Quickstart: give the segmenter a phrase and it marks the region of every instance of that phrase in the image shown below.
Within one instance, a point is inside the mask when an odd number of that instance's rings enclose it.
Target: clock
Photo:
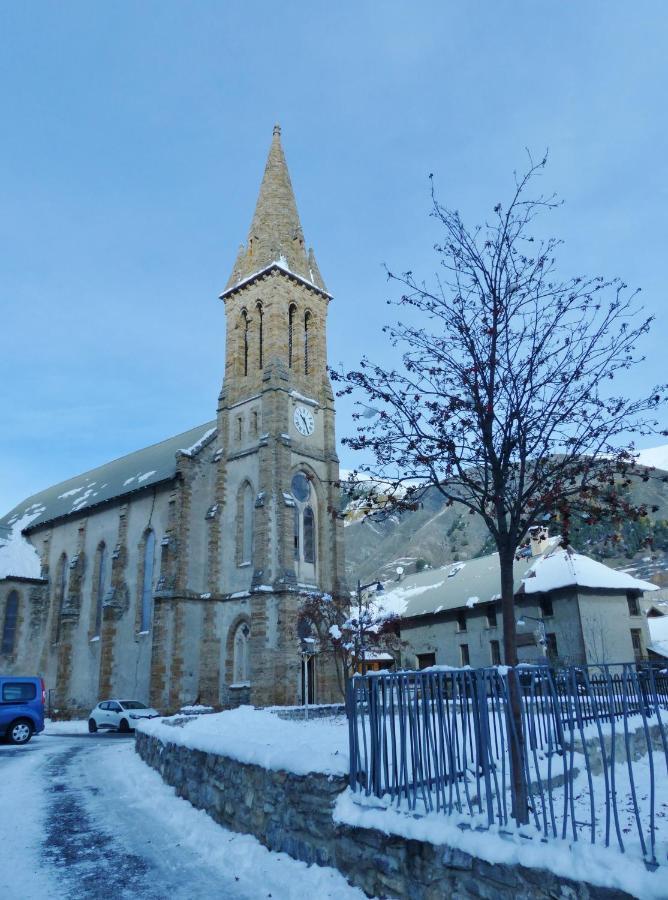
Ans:
[[[313,434],[315,425],[313,414],[309,409],[303,406],[297,406],[294,411],[293,419],[297,431],[304,436],[309,436]]]

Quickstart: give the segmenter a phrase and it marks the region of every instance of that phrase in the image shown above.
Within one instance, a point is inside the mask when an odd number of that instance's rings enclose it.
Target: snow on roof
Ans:
[[[184,447],[189,448],[185,455],[194,455],[198,449],[211,439],[215,429],[215,422],[209,422],[188,431],[115,460],[37,493],[16,506],[10,513],[0,519],[0,526],[8,526],[27,515],[31,517],[21,528],[32,528],[62,517],[67,516],[146,487],[173,479],[176,475],[177,453]],[[40,511],[36,515],[32,514],[38,507]]]
[[[596,589],[654,591],[658,589],[656,585],[637,579],[626,573],[612,568],[569,549],[558,549],[550,552],[536,560],[523,578],[523,592],[527,594],[547,592],[573,586]]]
[[[378,598],[380,604],[385,612],[402,616],[407,609],[411,599],[437,589],[443,585],[445,581],[441,580],[435,583],[429,584],[408,585],[397,587]]]
[[[180,452],[188,456],[193,456],[197,454],[216,433],[216,427],[211,427],[193,444],[189,447],[185,448],[180,448]]]
[[[464,566],[460,563],[446,565],[439,569],[431,569],[409,575],[400,582],[385,582],[385,593],[376,598],[383,609],[405,619],[457,610],[473,609],[481,605],[500,600],[500,570],[497,553],[468,560]],[[655,585],[570,551],[558,550],[553,542],[543,556],[514,559],[514,591],[530,594],[572,586],[594,589],[652,591],[658,590]]]
[[[291,270],[287,264],[285,257],[281,255],[278,260],[275,260],[240,280],[226,289],[219,295],[219,299],[223,299],[229,295],[273,269],[277,268],[286,274],[316,291],[321,294],[331,299],[332,295],[322,287],[319,286],[302,275]]]
[[[661,641],[655,641],[650,644],[648,649],[657,654],[666,658],[668,658],[668,640]]]
[[[4,528],[0,537],[0,579],[15,577],[39,579],[41,574],[41,566],[38,554],[34,546],[23,536],[22,531],[35,519],[41,514],[43,508],[36,505],[19,518],[14,518],[9,525]]]

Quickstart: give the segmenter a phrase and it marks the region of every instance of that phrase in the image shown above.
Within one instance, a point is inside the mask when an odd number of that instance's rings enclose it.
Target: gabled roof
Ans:
[[[385,585],[385,593],[378,596],[378,602],[386,611],[395,613],[403,618],[409,618],[468,608],[500,599],[500,581],[499,558],[497,553],[421,572],[407,577],[401,583]],[[542,593],[570,587],[618,591],[655,591],[656,586],[569,550],[564,550],[552,544],[541,556],[516,559],[514,563],[514,589],[516,595]]]
[[[53,520],[72,515],[110,500],[128,495],[138,490],[173,479],[176,475],[177,453],[181,451],[188,455],[194,455],[216,435],[216,422],[209,422],[195,428],[110,462],[39,492],[20,503],[10,512],[0,519],[0,534],[21,524],[21,531],[30,530]]]
[[[440,568],[427,570],[405,577],[401,583],[385,585],[385,593],[378,596],[378,603],[386,610],[407,618],[469,607],[499,599],[500,593],[499,558],[497,553],[482,557],[450,564]],[[515,591],[519,590],[522,578],[536,559],[515,560],[514,569]]]
[[[625,572],[613,569],[605,565],[568,548],[554,550],[538,558],[527,573],[523,581],[522,591],[527,594],[544,593],[567,587],[577,587],[593,589],[653,591],[658,590],[658,586],[646,581],[638,579]]]
[[[324,292],[326,289],[312,250],[307,251],[288,169],[281,143],[281,129],[277,124],[273,130],[272,141],[246,245],[240,246],[233,270],[222,297],[244,282],[248,282],[254,274],[262,272],[273,263],[280,263],[284,269]]]

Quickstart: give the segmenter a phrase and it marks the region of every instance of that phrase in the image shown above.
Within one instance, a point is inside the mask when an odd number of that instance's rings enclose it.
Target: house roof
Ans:
[[[499,598],[499,554],[492,554],[487,556],[447,565],[441,568],[425,570],[407,577],[395,585],[385,586],[385,593],[378,597],[379,604],[386,610],[407,618],[474,606],[478,603],[485,603]],[[514,579],[516,592],[520,587],[522,578],[536,559],[517,559],[514,564]]]
[[[402,582],[385,587],[385,593],[377,598],[383,608],[404,618],[409,618],[468,608],[500,599],[499,556],[495,554],[428,570],[406,577]],[[580,587],[586,589],[633,590],[645,591],[656,590],[656,586],[623,573],[569,550],[555,548],[553,543],[541,556],[516,559],[514,563],[514,589],[516,594],[546,592],[569,587]]]
[[[171,480],[175,477],[178,451],[192,456],[216,436],[215,422],[210,422],[117,459],[34,494],[19,504],[0,520],[0,542],[6,546],[16,533],[33,529],[50,521],[75,514],[113,499],[128,495],[156,484]],[[21,571],[11,573],[20,576]]]
[[[574,586],[595,589],[653,591],[658,590],[658,586],[635,577],[623,571],[613,569],[584,555],[576,553],[569,548],[553,550],[538,558],[525,576],[522,591],[527,594],[544,593],[561,588]]]

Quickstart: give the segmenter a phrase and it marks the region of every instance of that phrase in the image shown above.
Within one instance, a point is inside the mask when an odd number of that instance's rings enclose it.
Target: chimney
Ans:
[[[545,552],[549,544],[549,535],[547,526],[532,526],[529,530],[531,553],[532,557],[538,556]]]

